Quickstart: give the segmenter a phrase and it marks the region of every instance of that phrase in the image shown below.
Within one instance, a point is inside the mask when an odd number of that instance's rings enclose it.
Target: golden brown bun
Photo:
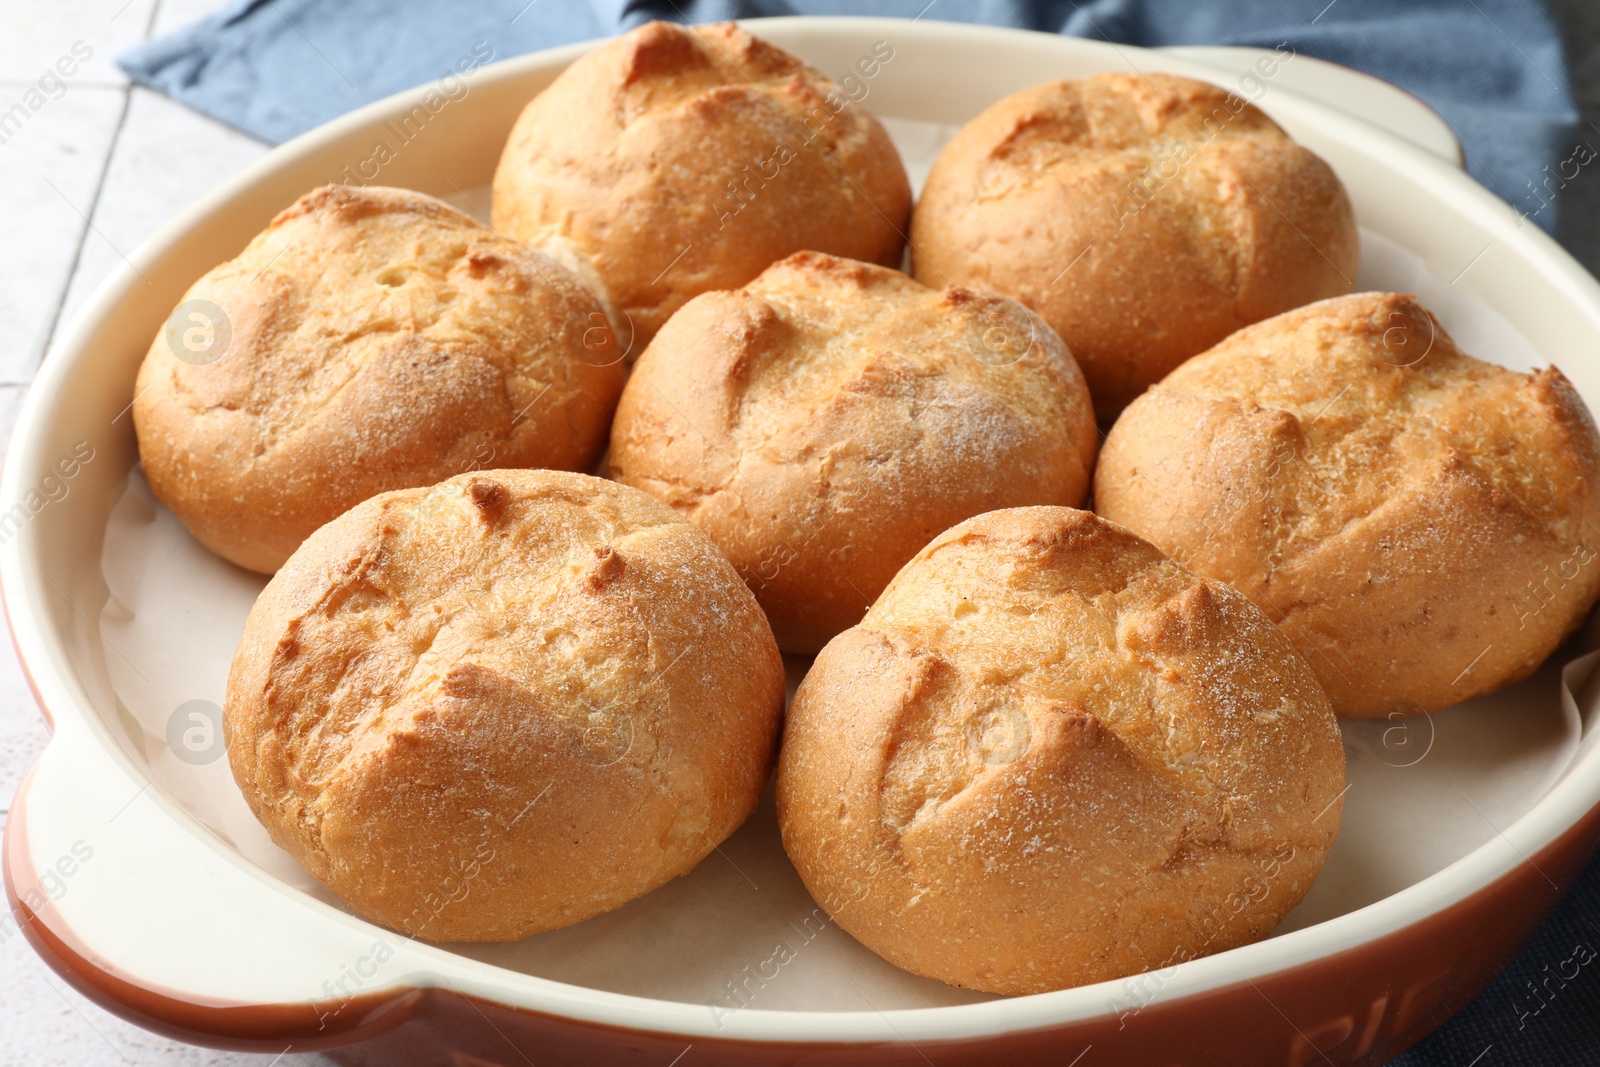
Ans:
[[[808,248],[892,266],[900,263],[912,195],[903,166],[883,126],[820,72],[733,24],[689,27],[654,21],[600,46],[580,58],[526,106],[510,135],[494,179],[493,218],[498,229],[529,244],[565,246],[588,260],[632,328],[631,355],[636,355],[677,308],[700,292],[741,287],[778,258]],[[628,327],[618,325],[626,348]]]
[[[429,941],[514,940],[611,910],[692,868],[751,813],[771,771],[784,691],[784,666],[759,606],[708,538],[645,494],[585,474],[497,469],[371,498],[313,534],[268,584],[252,611],[230,672],[226,704],[228,751],[236,781],[271,837],[362,916]]]
[[[198,364],[158,334],[140,369],[133,412],[143,467],[153,491],[208,549],[243,567],[271,574],[313,530],[378,492],[433,483],[474,468],[524,466],[587,470],[599,457],[623,379],[620,349],[595,298],[550,257],[508,241],[438,200],[409,190],[326,186],[301,197],[235,258],[209,272],[189,290],[175,317],[181,327],[187,302],[204,299],[221,308],[233,336],[214,362]]]
[[[1336,175],[1320,158],[1293,142],[1257,108],[1209,84],[1170,75],[1100,74],[1078,80],[1048,82],[1006,97],[967,124],[944,149],[929,175],[911,225],[913,271],[924,283],[994,289],[1036,309],[1062,336],[1084,369],[1099,415],[1105,421],[1175,366],[1245,325],[1311,301],[1351,291],[1358,259],[1358,235],[1350,202]]]
[[[1600,567],[1594,564],[1600,514],[1600,443],[1590,413],[1559,370],[1518,373],[1465,356],[1432,317],[1407,295],[1364,293],[1314,304],[1248,328],[1187,363],[1129,407],[1110,433],[1096,473],[1095,507],[1207,576],[1231,583],[1266,609],[1313,665],[1339,714],[1364,718],[1433,711],[1494,690],[1530,674],[1584,618],[1600,592]]]
[[[1337,833],[1344,785],[1344,751],[1336,721],[1310,669],[1260,611],[1230,587],[1194,576],[1139,538],[1085,511],[1038,506],[988,513],[939,535],[902,570],[863,621],[826,646],[796,693],[788,717],[778,775],[778,814],[785,847],[813,896],[852,935],[897,966],[953,984],[1007,995],[1035,993],[1143,972],[1265,937],[1311,886]]]
[[[964,518],[997,508],[1029,504],[1080,504],[1086,495],[1098,435],[1083,377],[1061,341],[1043,322],[1015,302],[962,289],[931,290],[897,271],[806,251],[775,264],[742,290],[702,294],[671,320],[639,359],[619,406],[609,457],[612,477],[657,496],[710,534],[758,596],[785,651],[812,652],[857,620],[890,579],[932,536]]]

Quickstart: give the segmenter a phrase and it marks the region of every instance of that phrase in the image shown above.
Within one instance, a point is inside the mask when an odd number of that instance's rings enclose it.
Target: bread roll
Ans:
[[[884,128],[821,73],[732,23],[697,27],[654,21],[599,46],[579,59],[527,105],[510,135],[494,179],[493,217],[496,228],[528,244],[564,248],[589,262],[624,320],[618,327],[632,359],[677,309],[699,292],[740,287],[787,254],[809,248],[892,266],[899,266],[912,196],[904,168]]]
[[[784,694],[784,666],[758,605],[708,538],[643,493],[583,474],[496,469],[371,498],[316,532],[271,580],[253,609],[231,668],[225,708],[229,761],[248,803],[276,842],[362,916],[428,941],[510,941],[609,911],[692,868],[751,813],[771,771]]]
[[[1600,445],[1591,413],[1556,368],[1525,374],[1473,359],[1408,295],[1364,293],[1311,305],[1248,328],[1183,366],[1129,407],[1110,433],[1096,473],[1096,507],[1203,574],[1232,584],[1262,606],[1312,664],[1340,715],[1380,717],[1434,711],[1495,690],[1528,675],[1582,622],[1600,592],[1600,567],[1594,564],[1600,513]]]
[[[741,291],[705,293],[686,306],[657,336],[635,366],[614,422],[610,458],[612,477],[657,496],[710,534],[757,595],[784,650],[810,653],[857,620],[889,580],[932,536],[960,520],[996,508],[1027,504],[1080,504],[1086,495],[1098,435],[1083,377],[1058,336],[1016,302],[963,289],[930,290],[897,271],[806,251],[774,265]]]
[[[1288,138],[1264,113],[1232,94],[1202,82],[1163,74],[1101,74],[1077,80],[1048,82],[1006,97],[969,122],[944,149],[929,175],[912,223],[913,272],[924,283],[994,289],[1033,308],[1060,333],[1083,367],[1101,420],[1109,422],[1124,405],[1185,360],[1243,326],[1305,303],[1351,291],[1358,260],[1358,235],[1350,202],[1336,175],[1321,159]]]
[[[144,471],[153,491],[208,549],[243,567],[270,574],[317,528],[374,493],[432,483],[474,468],[524,466],[587,469],[597,461],[624,378],[620,350],[597,300],[550,257],[503,238],[438,200],[406,189],[326,186],[301,197],[235,258],[209,272],[191,288],[140,366],[132,412]]]
[[[1162,968],[1265,937],[1308,891],[1337,833],[1344,785],[1344,756],[1337,723],[1310,669],[1260,611],[1234,589],[1193,575],[1140,538],[1087,512],[1054,506],[989,512],[939,535],[899,573],[861,623],[828,643],[799,688],[788,713],[776,799],[784,846],[814,898],[853,936],[897,966],[959,986],[1003,994],[1037,993]]]

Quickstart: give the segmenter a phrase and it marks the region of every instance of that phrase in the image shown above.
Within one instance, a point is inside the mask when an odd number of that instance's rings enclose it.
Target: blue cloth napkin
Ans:
[[[268,142],[278,143],[379,97],[441,77],[481,57],[480,41],[498,58],[616,33],[654,18],[704,21],[795,14],[889,15],[1012,26],[1145,46],[1186,44],[1279,45],[1376,74],[1423,98],[1449,122],[1463,143],[1471,174],[1549,231],[1555,224],[1552,196],[1578,120],[1558,32],[1541,0],[1085,0],[668,0],[482,0],[474,3],[420,0],[234,0],[215,15],[125,53],[118,61],[131,78]]]
[[[1541,0],[1032,0],[587,0],[480,0],[476,3],[418,0],[235,0],[210,18],[129,51],[118,60],[130,77],[265,141],[280,142],[374,99],[494,59],[616,33],[654,18],[703,21],[794,14],[891,15],[1011,26],[1145,46],[1188,44],[1280,45],[1376,74],[1422,97],[1452,125],[1465,148],[1470,173],[1548,230],[1555,225],[1554,205],[1545,206],[1562,161],[1572,153],[1577,117],[1559,35]],[[1595,863],[1509,971],[1443,1029],[1394,1062],[1402,1067],[1563,1067],[1600,1064],[1600,963],[1583,967],[1552,996],[1547,978],[1600,951],[1600,863]]]

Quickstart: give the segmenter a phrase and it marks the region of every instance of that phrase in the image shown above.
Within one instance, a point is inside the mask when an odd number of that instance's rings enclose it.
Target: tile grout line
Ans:
[[[54,345],[68,297],[81,266],[87,242],[126,124],[134,87],[131,81],[120,88],[123,97],[117,122],[100,170],[89,205],[84,212],[84,224],[64,283],[61,288],[42,350],[30,355],[31,363],[28,385],[42,361]],[[157,0],[151,7],[140,41],[149,40],[162,5],[161,0]]]

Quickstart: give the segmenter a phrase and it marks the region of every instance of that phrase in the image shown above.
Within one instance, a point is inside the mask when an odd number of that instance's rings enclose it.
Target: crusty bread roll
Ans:
[[[784,666],[759,606],[708,537],[644,494],[585,474],[495,469],[371,498],[314,533],[268,584],[251,613],[233,662],[226,697],[228,752],[236,781],[271,837],[361,915],[430,942],[514,940],[611,910],[692,868],[751,813],[771,771],[784,694]]]
[[[1320,158],[1293,142],[1259,109],[1217,87],[1173,75],[1100,74],[1078,80],[1048,82],[1006,97],[967,124],[944,149],[931,171],[914,215],[911,236],[914,275],[929,284],[990,288],[1022,301],[1057,329],[1083,367],[1098,411],[1104,421],[1185,359],[1213,345],[1238,328],[1308,302],[1349,292],[1357,269],[1358,235],[1350,202],[1336,175]]]
[[[660,497],[711,535],[754,591],[786,652],[812,652],[857,620],[894,575],[932,536],[964,518],[997,508],[1029,504],[1080,504],[1086,496],[1097,437],[1089,396],[1075,361],[1049,326],[1015,302],[962,289],[931,290],[898,271],[806,251],[775,264],[742,290],[702,294],[671,320],[639,359],[619,405],[609,456],[612,477]]]
[[[1181,367],[1124,411],[1105,444],[1096,475],[1095,507],[1207,576],[1228,582],[1263,606],[1312,664],[1340,715],[1376,717],[1437,710],[1499,688],[1530,674],[1585,617],[1600,591],[1595,549],[1600,540],[1600,440],[1589,411],[1558,369],[1522,374],[1465,356],[1430,314],[1405,295],[1364,293],[1314,304],[1247,328]]]
[[[796,693],[787,720],[776,788],[783,844],[814,898],[852,935],[897,966],[956,985],[1003,994],[1035,993],[1162,968],[1264,937],[1306,893],[1324,862],[1341,820],[1345,757],[1335,718],[1310,669],[1258,608],[1224,584],[1196,577],[1138,537],[1087,512],[1052,506],[990,512],[943,532],[900,572],[862,622],[826,646]]]
[[[527,105],[510,135],[493,182],[493,220],[499,230],[533,245],[564,248],[589,262],[623,318],[617,328],[632,358],[681,305],[702,291],[739,288],[778,258],[808,248],[898,267],[911,203],[910,183],[883,126],[821,73],[734,24],[689,27],[654,21],[600,46],[579,59]]]
[[[376,492],[429,484],[476,468],[526,466],[588,470],[599,457],[623,378],[622,354],[597,299],[553,259],[502,237],[432,197],[398,188],[327,186],[299,198],[238,256],[199,279],[154,341],[139,371],[133,414],[145,474],[153,491],[208,549],[243,567],[270,574],[315,529]],[[200,345],[194,349],[174,339],[185,334]]]

